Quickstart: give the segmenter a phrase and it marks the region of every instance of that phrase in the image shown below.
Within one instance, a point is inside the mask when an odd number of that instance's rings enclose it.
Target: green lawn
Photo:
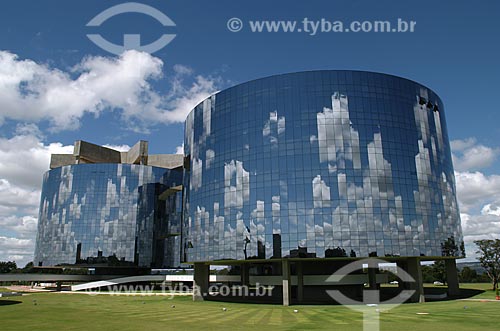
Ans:
[[[171,299],[164,297],[134,297],[101,295],[91,296],[81,294],[37,293],[9,299],[22,303],[9,305],[7,300],[0,300],[0,327],[1,331],[14,330],[127,330],[317,330],[362,330],[362,315],[345,307],[320,305],[283,307],[276,305],[227,303],[215,302],[192,302],[190,297],[178,297]],[[415,331],[446,330],[500,330],[500,302],[462,301],[446,301],[422,304],[405,304],[387,312],[381,312],[381,330]],[[476,297],[483,299],[494,299],[494,293],[489,291]],[[463,287],[486,289],[486,285],[467,284]],[[429,315],[416,315],[423,312]],[[228,311],[222,311],[225,306]],[[296,308],[299,313],[293,313]]]

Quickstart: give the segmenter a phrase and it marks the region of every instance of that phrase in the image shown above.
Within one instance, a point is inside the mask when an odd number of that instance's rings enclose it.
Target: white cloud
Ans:
[[[470,138],[463,140],[455,140],[450,143],[453,151],[453,161],[455,170],[460,171],[466,171],[477,170],[489,167],[497,158],[499,154],[499,149],[491,148],[477,143],[476,139],[472,138]]]
[[[50,154],[69,153],[73,153],[73,145],[67,146],[57,142],[46,145],[42,142],[34,126],[28,132],[26,125],[17,130],[18,134],[10,138],[0,138],[0,179],[5,180],[12,186],[30,190],[40,187],[43,173],[48,170],[50,161]]]
[[[176,150],[175,154],[184,154],[184,143],[182,143],[182,145],[176,147]]]
[[[471,147],[476,144],[477,140],[474,138],[465,138],[467,139],[459,140],[461,139],[451,141],[450,144],[453,151],[462,151]]]
[[[36,206],[40,200],[40,191],[35,189],[25,189],[21,187],[13,185],[6,179],[0,179],[0,205],[6,207],[16,207],[14,208],[32,207]]]
[[[190,75],[193,73],[193,69],[187,66],[179,64],[177,64],[173,66],[174,73],[175,72],[180,75]]]
[[[153,114],[157,116],[159,121],[164,123],[183,122],[189,113],[196,105],[209,96],[217,91],[217,84],[219,83],[219,79],[213,78],[208,78],[201,76],[196,76],[194,82],[188,87],[183,83],[181,78],[176,77],[174,82],[177,87],[172,91],[175,93],[171,93],[166,96],[167,103],[170,110]]]
[[[125,144],[123,145],[114,145],[106,144],[102,146],[108,148],[109,148],[114,150],[122,152],[126,152],[130,150],[131,147],[130,146]]]
[[[484,205],[481,211],[481,214],[486,215],[491,215],[500,216],[500,206],[491,204]]]
[[[206,164],[205,164],[207,169],[211,167],[212,163],[214,162],[215,156],[215,151],[211,149],[207,149],[206,152]]]
[[[0,138],[0,260],[16,260],[19,266],[23,266],[32,259],[34,251],[34,239],[36,235],[38,211],[43,173],[48,170],[51,153],[72,153],[74,145],[66,146],[60,143],[43,144],[38,127],[33,125],[17,127],[16,135],[11,138]]]
[[[455,140],[451,142],[454,166],[456,170],[455,175],[456,180],[457,196],[461,213],[462,226],[468,259],[474,258],[476,249],[473,241],[481,239],[493,239],[500,238],[500,175],[494,174],[489,175],[477,170],[489,167],[497,158],[499,153],[499,149],[485,146],[477,143],[477,139],[472,138],[461,140]]]
[[[324,206],[329,206],[330,196],[330,188],[326,183],[324,180],[322,180],[320,175],[317,175],[312,181],[313,197],[314,203],[314,207],[317,208],[321,208]]]
[[[234,207],[240,210],[243,206],[243,203],[249,199],[250,193],[250,173],[244,169],[244,166],[242,161],[231,160],[231,162],[224,164],[224,204],[225,208],[230,207]]]
[[[29,262],[32,261],[34,249],[34,239],[23,239],[1,236],[0,237],[0,259],[3,261],[9,260],[10,261],[15,261],[20,268],[25,266],[24,265]]]
[[[496,239],[500,238],[500,207],[498,203],[494,204],[489,203],[489,204],[484,205],[479,214],[475,213],[473,214],[461,213],[461,217],[464,236],[464,240],[467,242],[473,242],[474,240],[485,239]]]
[[[162,79],[163,61],[148,54],[132,51],[126,52],[119,57],[87,57],[69,71],[63,71],[28,59],[22,60],[17,55],[0,50],[0,126],[6,119],[28,124],[20,124],[12,137],[0,137],[0,260],[18,259],[21,266],[32,259],[43,173],[48,170],[51,154],[72,154],[74,145],[65,145],[59,142],[43,143],[46,139],[35,124],[47,120],[53,130],[73,129],[78,127],[83,116],[87,114],[97,116],[106,111],[115,111],[129,129],[147,131],[148,127],[161,123],[165,124],[182,122],[195,105],[215,91],[220,79],[193,75],[193,69],[179,64],[173,67],[174,75],[168,78],[167,91],[157,91],[150,83]],[[121,151],[127,151],[131,147],[127,145],[103,145]],[[177,153],[182,152],[182,146],[178,146]]]
[[[2,218],[2,226],[5,230],[9,230],[14,232],[21,238],[26,238],[30,239],[34,238],[35,232],[36,234],[38,221],[37,217],[31,216],[24,216],[20,217],[14,216],[10,216],[8,217]]]
[[[489,147],[479,144],[475,138],[470,138],[461,140],[455,140],[451,142],[455,172],[457,195],[461,216],[462,226],[468,259],[474,258],[476,249],[473,240],[484,239],[500,238],[500,175],[496,174],[486,174],[478,170],[486,168],[492,165],[499,155],[500,149]]]
[[[486,214],[477,214],[473,215],[462,213],[461,216],[463,232],[464,232],[464,241],[469,243],[475,240],[486,239],[496,239],[500,238],[500,217],[496,215]]]
[[[474,172],[455,172],[457,191],[457,196],[461,212],[468,212],[472,209],[481,207],[489,203],[496,201],[500,201],[500,175],[486,175],[478,171]]]
[[[200,101],[216,90],[217,79],[196,76],[191,83],[186,85],[184,81],[192,73],[192,69],[181,65],[174,66],[175,77],[172,78],[172,90],[165,92],[158,92],[151,86],[151,82],[161,79],[163,63],[160,59],[147,54],[131,50],[124,53],[119,57],[86,57],[68,73],[28,59],[22,60],[16,55],[6,51],[0,51],[0,123],[6,119],[27,122],[36,122],[47,120],[52,124],[54,130],[74,129],[80,125],[80,119],[86,114],[98,115],[105,111],[119,111],[121,117],[133,131],[147,131],[148,126],[160,123],[169,123],[182,122],[190,110]]]

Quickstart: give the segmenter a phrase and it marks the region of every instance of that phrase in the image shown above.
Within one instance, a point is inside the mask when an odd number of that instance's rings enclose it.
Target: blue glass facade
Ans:
[[[147,267],[180,266],[180,239],[175,236],[180,235],[181,217],[181,193],[171,195],[160,201],[158,196],[169,187],[180,185],[182,180],[182,171],[132,164],[79,164],[60,167],[46,172],[43,181],[36,249],[34,263],[42,266],[81,263],[119,265],[133,265]]]
[[[242,259],[282,257],[389,256],[462,256],[463,242],[455,190],[455,182],[443,104],[434,92],[422,85],[399,77],[375,73],[351,71],[316,71],[280,75],[256,80],[224,90],[204,100],[189,115],[185,124],[185,153],[188,163],[184,176],[184,237],[185,258],[190,262],[224,259]]]

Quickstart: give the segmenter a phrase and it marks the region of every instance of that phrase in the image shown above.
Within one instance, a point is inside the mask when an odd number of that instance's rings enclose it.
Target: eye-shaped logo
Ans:
[[[349,308],[363,313],[363,331],[380,331],[379,320],[380,307],[384,310],[390,310],[403,303],[411,297],[417,291],[413,290],[403,290],[396,296],[388,300],[380,301],[380,290],[363,290],[363,301],[357,301],[346,296],[339,290],[326,290],[327,294],[339,303]],[[366,265],[370,268],[374,268],[378,269],[379,264],[387,263],[386,260],[371,258],[358,260],[348,264],[338,270],[326,279],[326,283],[332,283],[341,282],[344,277],[354,272],[362,269]],[[402,268],[397,267],[395,275],[402,281],[406,283],[414,283],[415,279]],[[384,305],[379,307],[379,303]]]
[[[123,45],[118,45],[110,42],[98,34],[87,34],[87,37],[98,46],[104,50],[114,54],[119,55],[125,51],[132,49],[149,53],[153,53],[161,49],[171,42],[175,38],[176,34],[163,34],[158,40],[146,45],[141,45],[141,36],[138,34],[124,34]],[[175,23],[166,15],[157,9],[144,4],[132,2],[128,2],[111,7],[105,10],[93,18],[93,19],[86,24],[92,27],[99,26],[107,20],[115,16],[125,13],[141,13],[152,17],[162,24],[164,26],[175,26]]]

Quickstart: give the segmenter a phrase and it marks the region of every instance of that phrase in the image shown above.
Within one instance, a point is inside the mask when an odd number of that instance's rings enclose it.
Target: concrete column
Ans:
[[[416,281],[408,285],[409,289],[414,290],[415,292],[410,299],[410,302],[417,302],[421,303],[425,302],[424,292],[423,287],[423,283],[422,272],[419,258],[413,257],[415,258],[407,258],[407,271],[413,278]]]
[[[289,306],[291,302],[291,283],[290,268],[290,264],[288,260],[289,259],[282,259],[282,280],[283,302],[283,306]]]
[[[203,301],[205,296],[208,294],[209,278],[209,265],[202,263],[194,263],[193,296],[193,301]]]
[[[250,285],[249,276],[249,269],[250,265],[246,263],[243,263],[242,265],[241,263],[240,270],[241,284],[244,286],[248,286]]]
[[[299,303],[303,302],[303,298],[304,290],[303,285],[304,287],[303,267],[303,263],[301,262],[296,262],[297,280],[297,299]]]
[[[402,260],[398,260],[396,263],[398,268],[399,268],[405,271],[408,270],[407,264],[406,261]],[[407,283],[406,283],[400,279],[398,279],[398,288],[404,290],[404,289],[408,289]]]
[[[458,296],[460,293],[459,285],[458,274],[456,266],[456,260],[454,259],[446,259],[445,262],[446,273],[446,277],[448,288],[448,296]]]
[[[368,268],[368,279],[369,289],[372,290],[377,290],[378,288],[376,276],[377,278],[378,268]]]

